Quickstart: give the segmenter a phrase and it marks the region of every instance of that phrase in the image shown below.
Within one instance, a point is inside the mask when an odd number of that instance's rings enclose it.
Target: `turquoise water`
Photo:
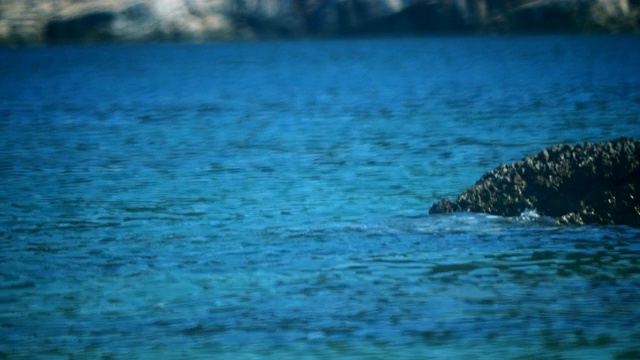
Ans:
[[[479,214],[427,215],[430,205],[443,197],[454,197],[499,163],[516,161],[553,143],[609,140],[622,136],[640,137],[640,38],[587,36],[551,37],[460,37],[169,45],[75,46],[0,50],[0,358],[21,359],[401,358],[640,358],[640,230],[621,226],[560,227],[529,212],[518,218],[501,218]]]

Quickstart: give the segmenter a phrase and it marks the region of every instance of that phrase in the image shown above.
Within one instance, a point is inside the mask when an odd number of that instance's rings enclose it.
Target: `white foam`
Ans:
[[[538,214],[536,209],[535,208],[533,209],[527,209],[520,214],[517,218],[518,220],[523,221],[537,221],[541,219],[541,216]]]

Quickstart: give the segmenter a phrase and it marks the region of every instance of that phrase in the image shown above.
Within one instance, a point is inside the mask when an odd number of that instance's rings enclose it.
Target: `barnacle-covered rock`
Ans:
[[[462,211],[486,213],[505,216],[517,216],[528,209],[536,209],[538,214],[556,219],[559,223],[576,224],[622,224],[640,227],[640,141],[624,137],[613,141],[593,144],[587,142],[582,145],[561,145],[553,146],[513,164],[503,165],[483,175],[475,185],[465,191],[454,201],[444,199],[433,205],[430,210],[430,214]]]

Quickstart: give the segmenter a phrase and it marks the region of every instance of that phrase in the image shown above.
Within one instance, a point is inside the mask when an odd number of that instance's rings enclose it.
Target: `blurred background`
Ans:
[[[54,43],[109,42],[215,41],[222,40],[280,38],[351,37],[394,34],[460,34],[527,33],[636,33],[640,28],[640,0],[1,0],[0,5],[0,45],[36,45]]]

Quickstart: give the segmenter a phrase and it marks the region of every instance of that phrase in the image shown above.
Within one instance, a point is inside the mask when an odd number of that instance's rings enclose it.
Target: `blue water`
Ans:
[[[513,162],[555,143],[610,140],[621,136],[640,137],[640,38],[623,36],[459,37],[166,45],[72,46],[0,50],[0,359],[289,359],[342,358],[356,359],[489,358],[608,359],[640,357],[640,230],[621,226],[559,226],[530,212],[513,219],[478,214],[428,215],[430,205],[443,197],[454,197],[500,163]]]

